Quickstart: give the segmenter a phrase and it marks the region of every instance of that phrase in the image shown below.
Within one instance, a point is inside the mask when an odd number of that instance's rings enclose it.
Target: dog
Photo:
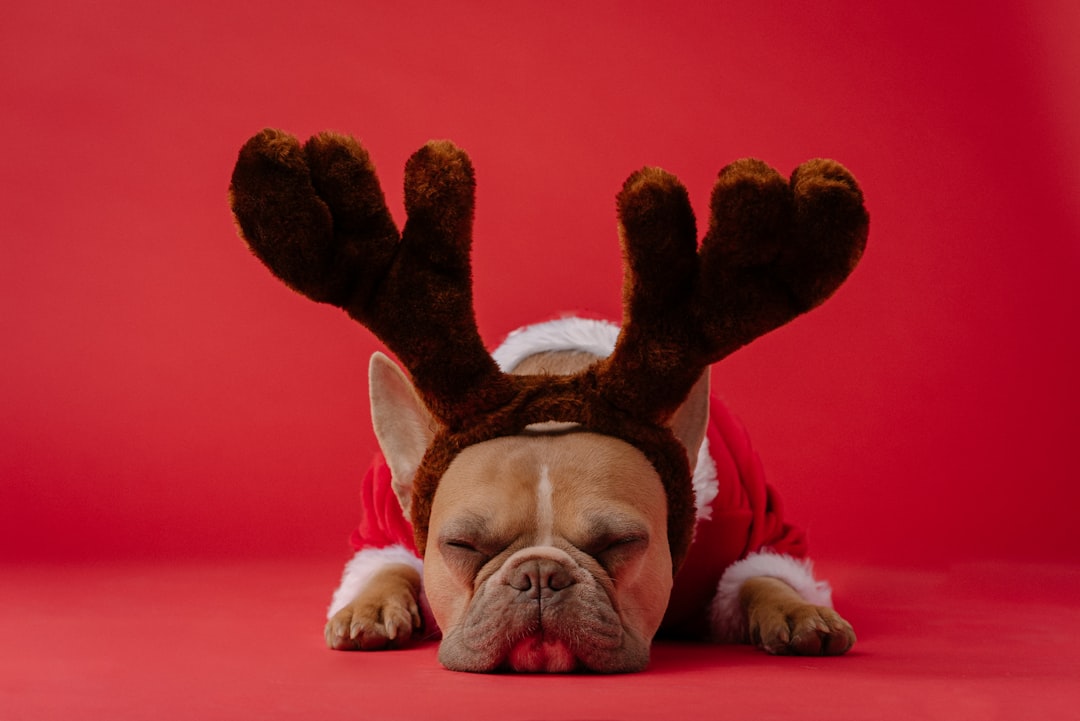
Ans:
[[[802,533],[782,521],[776,495],[763,481],[760,466],[736,421],[710,393],[706,371],[672,420],[672,428],[691,460],[698,503],[695,536],[686,564],[674,578],[666,540],[665,496],[657,474],[641,452],[625,442],[560,423],[537,424],[521,434],[480,443],[463,451],[447,470],[434,496],[427,551],[422,561],[411,545],[412,532],[407,522],[413,474],[432,439],[434,422],[405,375],[385,354],[371,359],[369,378],[373,424],[388,472],[370,473],[365,482],[367,528],[354,534],[355,553],[332,600],[324,635],[330,649],[371,650],[401,646],[420,635],[442,635],[438,659],[449,669],[467,671],[571,672],[630,672],[645,669],[654,635],[752,643],[772,654],[838,655],[855,643],[853,627],[832,609],[829,585],[813,578]],[[611,353],[619,327],[600,321],[572,317],[520,329],[492,354],[506,371],[521,374],[571,374]]]
[[[420,635],[442,634],[438,658],[448,669],[479,672],[630,672],[645,669],[656,633],[691,638],[752,642],[770,653],[841,655],[856,641],[851,626],[832,610],[829,586],[813,577],[802,533],[788,524],[741,427],[722,404],[708,397],[710,364],[824,302],[851,273],[865,249],[869,220],[857,182],[841,164],[823,158],[802,163],[787,179],[759,159],[740,159],[720,171],[711,196],[709,226],[700,243],[686,189],[672,174],[651,166],[632,173],[615,200],[624,262],[622,325],[571,317],[524,328],[490,355],[480,337],[472,304],[471,245],[476,180],[467,154],[449,141],[430,141],[405,163],[405,223],[401,231],[390,214],[369,154],[351,137],[322,132],[302,145],[288,133],[268,128],[250,139],[240,151],[228,193],[241,237],[274,275],[306,297],[341,308],[381,339],[409,374],[380,354],[369,365],[373,423],[383,456],[364,478],[362,523],[353,536],[354,555],[333,598],[324,635],[330,648],[371,650],[401,645]]]

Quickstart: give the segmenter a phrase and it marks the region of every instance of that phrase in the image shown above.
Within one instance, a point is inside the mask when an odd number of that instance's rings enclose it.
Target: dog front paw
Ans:
[[[789,585],[780,579],[768,577],[756,577],[746,580],[740,590],[740,600],[745,610],[749,640],[766,652],[776,655],[839,655],[848,651],[854,644],[856,639],[852,626],[831,608],[810,604]]]
[[[402,565],[397,571],[385,572],[376,578],[353,601],[333,615],[325,626],[324,634],[328,647],[335,650],[379,650],[403,646],[409,641],[413,633],[422,628],[423,620],[417,599],[419,584],[419,577],[414,570]]]
[[[378,650],[400,646],[408,642],[414,629],[420,628],[420,615],[414,603],[411,608],[395,602],[389,602],[384,605],[363,603],[358,600],[336,613],[328,622],[325,628],[325,636],[328,647],[335,650]]]
[[[803,603],[791,604],[764,605],[755,609],[749,616],[749,633],[753,643],[770,654],[779,655],[841,655],[852,647],[856,639],[852,626],[832,609]]]

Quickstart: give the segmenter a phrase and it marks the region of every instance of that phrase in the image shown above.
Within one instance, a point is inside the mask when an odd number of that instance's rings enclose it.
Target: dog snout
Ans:
[[[528,599],[546,599],[573,585],[575,581],[572,575],[565,565],[555,560],[547,558],[532,558],[523,560],[518,564],[508,576],[507,582],[510,586]]]

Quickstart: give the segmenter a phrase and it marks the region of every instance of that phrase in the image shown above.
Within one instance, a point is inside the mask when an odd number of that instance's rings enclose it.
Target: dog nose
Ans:
[[[550,597],[575,583],[567,568],[557,561],[550,559],[540,558],[521,561],[509,576],[508,584],[529,599],[540,599]]]

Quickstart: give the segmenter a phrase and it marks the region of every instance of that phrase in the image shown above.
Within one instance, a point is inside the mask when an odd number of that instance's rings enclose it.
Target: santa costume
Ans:
[[[707,435],[701,446],[693,475],[696,517],[693,542],[675,579],[668,608],[658,635],[673,637],[721,641],[747,641],[746,619],[738,600],[739,587],[750,578],[764,576],[784,580],[810,604],[831,607],[831,590],[826,582],[815,580],[807,553],[805,532],[785,522],[780,498],[766,482],[760,459],[752,448],[746,430],[717,397],[711,397]],[[413,531],[391,487],[391,473],[381,454],[377,454],[363,479],[361,489],[361,521],[350,538],[355,554],[344,569],[341,585],[332,598],[328,618],[350,603],[381,568],[389,564],[406,563],[422,574],[423,562],[415,546]],[[604,358],[613,351],[619,331],[618,325],[598,320],[568,317],[515,330],[492,354],[502,370],[508,373],[527,356],[542,352],[585,351]],[[435,633],[435,622],[421,593],[427,633]]]

